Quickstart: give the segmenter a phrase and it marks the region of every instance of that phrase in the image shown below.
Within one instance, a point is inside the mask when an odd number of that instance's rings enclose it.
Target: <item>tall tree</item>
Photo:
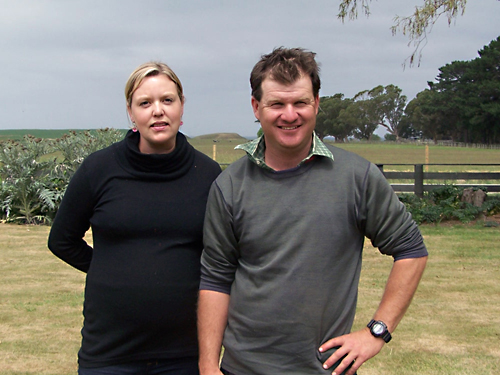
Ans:
[[[417,94],[416,98],[409,102],[405,109],[405,123],[418,132],[425,138],[433,139],[436,143],[441,137],[442,132],[441,127],[444,117],[445,117],[435,105],[437,93],[428,89],[427,89]]]
[[[399,140],[402,125],[401,121],[404,114],[404,108],[406,104],[406,96],[402,95],[402,91],[399,87],[392,85],[384,86],[380,85],[369,90],[365,90],[358,93],[353,99],[353,103],[339,116],[339,120],[354,125],[354,135],[356,138],[369,140],[378,126],[383,126]]]
[[[471,95],[475,100],[476,106],[476,110],[471,112],[470,123],[483,137],[482,141],[486,143],[500,143],[500,37],[497,38],[478,52],[479,57],[471,61],[466,76],[471,88]]]
[[[402,120],[407,99],[405,95],[402,95],[402,90],[397,86],[391,84],[384,87],[383,91],[379,95],[377,99],[378,105],[380,105],[383,115],[383,119],[380,125],[386,128],[389,133],[395,136],[396,141],[399,141],[403,125]]]
[[[442,128],[443,135],[455,140],[479,143],[500,143],[500,37],[479,51],[479,57],[470,61],[455,61],[440,68],[436,81],[429,83],[430,90],[436,93],[434,107],[438,107],[444,115]]]
[[[378,86],[370,90],[365,90],[358,93],[353,99],[353,103],[342,112],[340,117],[341,121],[354,125],[354,136],[358,139],[363,139],[370,140],[375,130],[383,121],[384,115],[383,110],[380,104],[380,100],[384,90],[383,86]]]
[[[448,138],[457,141],[467,141],[470,130],[468,124],[466,113],[471,100],[469,84],[464,77],[465,73],[468,68],[468,62],[460,61],[455,61],[440,68],[439,73],[435,82],[429,82],[429,86],[432,91],[436,93],[432,107],[433,112],[438,111],[442,114],[442,118],[440,126],[441,138]]]
[[[347,141],[348,137],[353,136],[354,125],[343,121],[340,115],[352,102],[352,100],[344,98],[344,94],[335,94],[337,95],[324,97],[320,98],[320,107],[316,122],[316,126],[315,131],[322,140],[326,136],[334,136],[336,141],[343,142]]]

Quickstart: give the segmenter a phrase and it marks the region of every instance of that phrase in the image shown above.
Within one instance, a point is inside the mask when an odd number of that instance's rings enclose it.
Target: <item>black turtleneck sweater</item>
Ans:
[[[181,133],[177,134],[175,150],[169,154],[141,154],[138,149],[139,134],[129,131],[124,140],[89,156],[83,163],[72,178],[51,229],[48,245],[54,254],[77,269],[87,273],[85,292],[83,338],[79,356],[80,367],[98,367],[139,360],[161,359],[197,356],[196,305],[200,273],[200,257],[202,249],[202,228],[208,191],[213,181],[220,172],[218,164],[193,148]],[[88,228],[92,226],[93,248],[82,239]]]

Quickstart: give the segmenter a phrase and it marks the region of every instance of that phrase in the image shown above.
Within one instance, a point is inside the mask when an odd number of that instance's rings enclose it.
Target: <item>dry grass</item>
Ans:
[[[491,375],[500,373],[500,250],[498,246],[500,228],[487,228],[479,226],[439,226],[422,227],[430,255],[428,267],[413,303],[394,335],[393,341],[384,347],[383,352],[360,368],[359,375],[426,374],[452,374]],[[84,275],[59,261],[45,248],[49,228],[0,224],[0,361],[0,375],[37,374],[63,375],[76,373],[76,355],[80,344],[81,312],[83,296]],[[362,327],[371,317],[380,299],[386,278],[392,264],[391,258],[379,254],[377,250],[366,244],[355,328]]]
[[[45,246],[49,228],[41,226],[21,226],[0,224],[0,263],[1,267],[0,302],[0,374],[76,374],[76,354],[79,348],[80,332],[82,322],[81,313],[83,294],[84,275],[64,264],[52,255]]]
[[[430,255],[427,269],[410,309],[394,334],[394,340],[384,347],[383,351],[360,369],[360,375],[396,374],[500,374],[500,251],[498,244],[500,229],[475,226],[456,225],[452,226],[424,226],[422,229]],[[358,309],[355,326],[359,328],[369,320],[380,299],[385,278],[391,267],[392,261],[367,244],[365,252]]]
[[[204,153],[218,162],[222,164],[228,164],[233,162],[245,155],[245,152],[241,150],[233,150],[238,145],[246,142],[249,140],[232,133],[224,133],[220,134],[216,134],[192,138],[188,140],[196,149]]]

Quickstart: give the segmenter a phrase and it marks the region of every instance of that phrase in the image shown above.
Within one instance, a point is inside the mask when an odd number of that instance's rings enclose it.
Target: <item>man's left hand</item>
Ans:
[[[346,373],[346,375],[354,375],[362,364],[379,353],[385,343],[383,339],[374,337],[370,332],[368,328],[364,329],[332,339],[322,344],[318,351],[325,352],[333,347],[339,347],[324,363],[323,368],[328,369],[343,357],[344,357],[332,374],[337,375],[341,374],[352,364],[351,368]]]

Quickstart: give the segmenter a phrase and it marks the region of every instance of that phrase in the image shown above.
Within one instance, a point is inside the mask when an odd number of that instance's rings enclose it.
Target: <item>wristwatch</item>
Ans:
[[[392,339],[390,332],[389,332],[385,323],[381,321],[371,320],[368,324],[367,326],[370,330],[371,333],[374,337],[381,338],[387,343]]]

